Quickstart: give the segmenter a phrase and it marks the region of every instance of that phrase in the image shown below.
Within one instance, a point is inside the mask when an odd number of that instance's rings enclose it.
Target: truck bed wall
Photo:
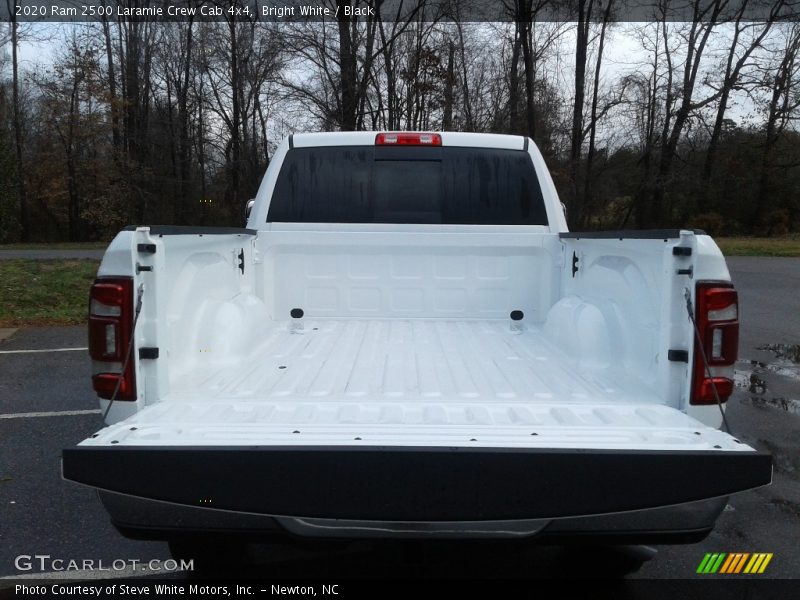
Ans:
[[[377,231],[273,230],[259,237],[257,244],[262,265],[258,272],[258,295],[264,300],[272,320],[288,320],[292,309],[300,308],[310,318],[409,318],[508,319],[511,311],[522,311],[526,322],[542,323],[558,294],[558,280],[562,249],[556,234],[536,233],[522,227],[516,230],[476,232],[467,230],[444,232],[436,227],[415,226],[415,232],[397,230]]]
[[[184,375],[202,369],[212,371],[239,364],[278,327],[286,327],[294,309],[301,309],[305,319],[401,319],[508,320],[512,310],[524,313],[523,324],[537,330],[585,372],[597,371],[603,375],[642,383],[643,396],[659,395],[667,405],[679,407],[685,402],[686,365],[666,362],[667,349],[692,342],[681,313],[682,282],[669,274],[674,265],[671,247],[687,240],[568,240],[540,228],[427,226],[383,226],[270,224],[263,231],[212,235],[154,235],[144,231],[126,232],[112,246],[100,272],[120,273],[118,262],[140,243],[157,242],[153,272],[137,275],[146,282],[143,317],[137,333],[137,345],[164,347],[158,361],[137,361],[148,404],[182,388]],[[578,270],[572,274],[573,253],[578,259]]]

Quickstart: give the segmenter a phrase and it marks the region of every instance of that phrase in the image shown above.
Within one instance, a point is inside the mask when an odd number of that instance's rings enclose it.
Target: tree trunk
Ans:
[[[139,32],[139,23],[129,22],[127,26],[127,34],[125,60],[126,95],[124,99],[125,111],[125,124],[129,155],[135,160],[139,159],[138,136],[138,115],[140,83],[139,78],[139,63],[140,55]],[[143,215],[139,215],[140,220]]]
[[[583,224],[585,227],[593,201],[592,195],[593,191],[592,186],[593,166],[595,153],[598,102],[600,77],[606,31],[610,16],[613,0],[609,0],[602,21],[595,66],[592,100],[590,112],[589,143],[586,159],[586,167],[583,198]]]
[[[697,212],[702,213],[708,209],[708,194],[711,179],[716,160],[718,146],[731,91],[739,80],[742,69],[753,52],[757,49],[770,30],[774,21],[774,14],[771,15],[757,37],[751,41],[746,51],[742,54],[734,65],[733,61],[740,34],[740,23],[746,7],[746,1],[740,9],[735,25],[735,29],[728,54],[722,90],[711,135],[709,141],[703,165],[700,185],[696,199],[696,206]],[[781,6],[775,6],[773,10],[778,11]]]
[[[659,47],[658,27],[656,33],[656,52],[653,59],[653,71],[648,84],[645,111],[645,141],[641,161],[643,168],[642,178],[634,196],[634,201],[620,228],[624,228],[631,214],[634,213],[637,228],[643,228],[648,225],[649,217],[651,194],[650,178],[652,158],[655,144],[654,139],[659,72],[658,45]]]
[[[112,42],[109,22],[105,16],[102,16],[102,23],[105,45],[109,84],[109,99],[112,130],[112,144],[115,162],[120,160],[121,137],[119,123],[119,110],[116,85],[116,75],[113,54]],[[103,7],[107,3],[103,1]]]
[[[800,37],[796,35],[790,41],[772,83],[766,128],[764,149],[761,160],[757,200],[753,216],[753,223],[763,226],[769,199],[770,173],[772,166],[772,154],[779,135],[778,122],[781,110],[780,106],[782,97],[784,106],[790,93],[790,79],[794,62],[799,49]]]
[[[15,145],[17,195],[19,202],[20,213],[21,241],[26,242],[31,240],[31,223],[24,178],[25,169],[23,163],[23,137],[20,110],[18,70],[18,25],[13,7],[9,7],[11,21],[12,63],[12,104]]]
[[[531,46],[532,24],[530,20],[525,20],[522,24],[521,32],[522,47],[525,70],[526,107],[527,125],[527,135],[536,142],[537,117],[535,103],[534,74],[533,56]],[[525,9],[526,19],[530,19],[530,0],[521,0]]]
[[[579,180],[579,164],[583,140],[583,115],[585,95],[585,77],[589,29],[591,16],[592,0],[580,0],[578,4],[578,15],[575,60],[575,75],[574,82],[575,92],[572,119],[570,154],[570,171],[572,188],[568,213],[575,223],[580,223],[582,219],[582,210],[578,192]]]
[[[519,0],[517,0],[516,5],[515,39],[512,49],[511,61],[509,77],[509,132],[513,134],[521,132],[519,109],[519,62],[522,44],[522,29],[519,23],[521,16],[519,10]]]
[[[760,168],[759,181],[757,199],[753,216],[752,222],[757,225],[763,225],[767,206],[769,201],[770,171],[772,164],[772,152],[777,140],[776,126],[777,120],[777,106],[781,93],[778,84],[779,75],[776,79],[776,84],[772,91],[772,95],[769,106],[768,118],[766,127],[764,148]]]
[[[380,4],[378,4],[377,9],[378,30],[381,38],[381,50],[383,57],[386,80],[386,128],[390,130],[395,130],[399,128],[398,106],[396,72],[394,53],[395,41],[393,28],[391,38],[387,40],[384,24],[380,12]],[[379,102],[382,96],[379,92]]]
[[[178,224],[185,224],[187,219],[190,170],[189,125],[188,94],[193,52],[193,22],[190,18],[187,24],[187,32],[184,69],[182,85],[178,93],[179,129],[179,154],[178,158],[179,166],[179,191]]]
[[[80,241],[81,237],[81,215],[80,198],[78,190],[78,184],[75,151],[75,134],[78,123],[80,106],[79,93],[80,77],[76,65],[70,99],[68,129],[65,144],[65,150],[67,167],[68,193],[68,222],[69,240],[73,242]]]
[[[474,131],[474,125],[470,95],[466,58],[465,42],[463,35],[463,25],[460,21],[456,23],[459,37],[459,43],[460,57],[462,70],[463,100],[465,123],[465,131]]]
[[[230,175],[229,186],[229,208],[231,220],[238,215],[241,203],[239,198],[241,149],[240,144],[240,125],[241,113],[240,98],[239,47],[235,19],[229,19],[230,42],[231,94],[232,99],[231,156],[228,167]]]
[[[455,80],[454,65],[455,46],[451,40],[448,45],[448,56],[446,77],[444,93],[444,103],[442,129],[446,131],[452,130],[453,124],[453,113],[454,91]]]
[[[340,126],[342,131],[354,131],[356,127],[356,114],[357,110],[356,95],[356,63],[350,28],[351,17],[344,16],[344,7],[352,4],[347,0],[336,0],[339,8],[338,24],[339,38],[340,80],[341,92],[341,105]]]
[[[659,165],[653,197],[651,220],[650,226],[657,227],[668,226],[672,220],[672,206],[665,205],[667,187],[671,180],[673,166],[679,140],[691,111],[708,102],[712,98],[708,98],[703,102],[693,105],[693,94],[697,76],[706,44],[725,3],[720,0],[715,0],[710,4],[701,6],[700,0],[695,0],[694,9],[695,20],[693,21],[687,37],[687,50],[684,65],[680,104],[670,128],[670,119],[665,118]],[[669,118],[672,103],[672,67],[669,40],[665,31],[665,46],[669,72],[666,114]],[[706,11],[710,9],[711,13],[703,12],[701,17],[701,10]],[[666,19],[662,25],[666,29]]]
[[[205,148],[205,117],[204,113],[205,103],[205,97],[203,87],[203,73],[200,74],[199,89],[197,94],[198,106],[198,115],[197,126],[198,130],[197,137],[197,145],[198,161],[200,180],[200,197],[204,202],[207,197],[206,155]],[[205,220],[203,212],[201,210],[200,221],[200,225],[205,225]]]

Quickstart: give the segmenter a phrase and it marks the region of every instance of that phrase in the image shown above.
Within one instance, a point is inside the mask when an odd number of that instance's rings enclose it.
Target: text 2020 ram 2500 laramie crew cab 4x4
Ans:
[[[214,534],[290,534],[315,538],[604,536],[615,541],[692,541],[707,535],[730,494],[770,483],[771,459],[720,430],[723,404],[731,393],[738,341],[738,300],[721,251],[707,234],[686,230],[571,233],[542,155],[530,139],[514,136],[459,133],[357,133],[298,134],[285,139],[275,153],[248,217],[247,228],[130,227],[119,233],[107,250],[91,292],[89,335],[94,385],[108,425],[62,455],[64,478],[96,488],[116,527],[126,535],[170,540],[191,539],[196,551]]]

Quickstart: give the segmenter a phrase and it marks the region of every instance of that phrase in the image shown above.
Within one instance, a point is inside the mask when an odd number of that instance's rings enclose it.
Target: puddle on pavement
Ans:
[[[800,383],[800,345],[790,344],[765,344],[756,349],[769,352],[775,356],[774,360],[768,361],[740,359],[737,363],[735,373],[735,387],[745,390],[751,394],[750,401],[755,406],[777,408],[795,414],[800,414],[800,400],[776,394],[775,390],[770,390],[770,381],[773,375],[789,379],[788,385],[794,387],[795,383]],[[772,384],[779,383],[773,379]],[[783,384],[776,387],[787,387]],[[771,391],[774,395],[767,395]]]
[[[770,352],[776,356],[776,358],[786,360],[796,364],[800,364],[800,344],[765,344],[756,348]]]
[[[747,370],[741,370],[737,369],[735,372],[735,385],[740,388],[745,389],[751,393],[760,394],[766,393],[767,389],[767,385],[764,379],[754,372]],[[755,364],[758,361],[748,361]]]
[[[777,408],[784,411],[798,415],[800,415],[800,401],[791,398],[779,397],[751,396],[750,401],[753,406],[762,407]]]

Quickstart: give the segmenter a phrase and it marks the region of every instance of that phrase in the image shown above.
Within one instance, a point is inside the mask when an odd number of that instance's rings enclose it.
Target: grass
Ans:
[[[0,327],[40,326],[82,324],[86,320],[89,287],[94,279],[99,263],[93,260],[21,260],[0,260]],[[759,256],[800,257],[800,236],[795,235],[777,238],[735,237],[715,239],[726,256]],[[101,243],[82,244],[8,245],[0,249],[46,248],[51,249],[61,248],[102,249],[106,245]]]
[[[81,324],[86,321],[89,289],[95,277],[99,262],[92,260],[0,260],[0,327],[40,326]]]
[[[760,256],[783,257],[800,257],[800,235],[766,238],[752,237],[742,237],[714,238],[718,245],[726,256]]]
[[[71,249],[84,250],[104,250],[109,244],[109,242],[78,242],[74,243],[68,242],[61,242],[57,243],[26,243],[0,244],[0,251],[5,250],[67,250]]]

